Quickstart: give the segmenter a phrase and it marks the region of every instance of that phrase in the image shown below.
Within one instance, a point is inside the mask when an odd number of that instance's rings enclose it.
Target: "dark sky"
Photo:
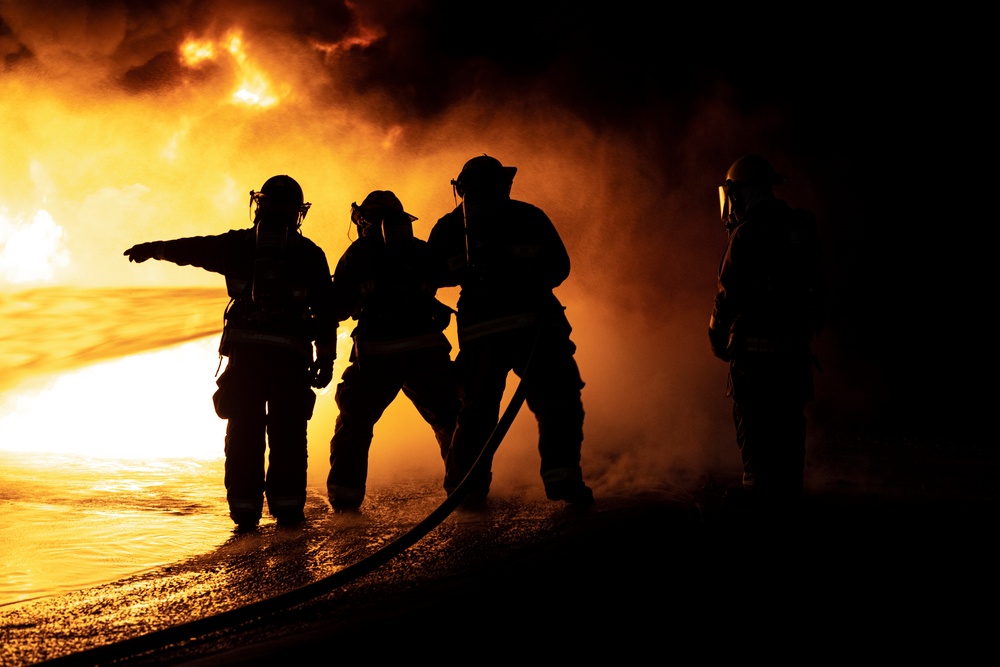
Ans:
[[[978,198],[966,154],[984,143],[985,87],[974,34],[981,17],[912,11],[900,18],[842,5],[813,5],[779,11],[749,4],[737,8],[696,3],[690,7],[625,1],[598,6],[575,2],[474,2],[450,0],[352,2],[264,1],[98,2],[0,2],[0,55],[7,75],[39,68],[54,71],[79,57],[106,68],[104,84],[128,95],[147,96],[182,85],[187,74],[176,62],[176,49],[186,33],[205,34],[237,19],[250,33],[305,45],[338,45],[334,53],[312,56],[325,75],[316,95],[334,107],[351,97],[389,125],[432,126],[458,109],[473,106],[485,115],[513,114],[523,119],[570,117],[594,134],[628,146],[620,173],[607,179],[611,195],[621,186],[620,207],[628,223],[618,223],[615,244],[635,250],[629,261],[588,257],[584,267],[616,270],[611,279],[640,306],[654,310],[658,300],[699,302],[712,282],[725,237],[713,209],[716,189],[730,163],[747,152],[762,153],[790,180],[778,194],[817,213],[823,237],[832,298],[829,331],[818,345],[834,376],[846,382],[828,389],[832,418],[851,400],[831,394],[858,392],[878,397],[878,410],[851,415],[915,429],[977,427],[984,413],[988,314],[980,301],[980,267],[989,235],[975,232],[970,203]],[[700,243],[696,260],[660,262],[658,249]],[[667,226],[657,222],[657,206],[685,218],[685,224]],[[408,134],[415,153],[432,135]],[[639,187],[655,191],[646,202],[634,197]],[[701,306],[707,323],[711,294]]]

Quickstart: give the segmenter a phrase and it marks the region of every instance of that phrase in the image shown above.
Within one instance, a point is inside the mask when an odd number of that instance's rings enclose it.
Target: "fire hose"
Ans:
[[[373,571],[415,544],[437,526],[458,507],[467,494],[469,480],[496,452],[524,402],[526,395],[526,382],[538,344],[542,327],[538,326],[535,332],[535,340],[524,371],[508,404],[468,473],[450,495],[431,513],[408,531],[372,554],[332,574],[288,592],[230,610],[110,644],[92,648],[39,663],[45,665],[98,665],[143,655],[176,643],[244,624],[257,622],[275,614],[324,595]]]

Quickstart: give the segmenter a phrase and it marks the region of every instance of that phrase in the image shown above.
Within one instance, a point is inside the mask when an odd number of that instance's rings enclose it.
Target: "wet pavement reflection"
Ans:
[[[890,651],[897,658],[945,641],[953,658],[972,657],[975,637],[991,637],[992,617],[973,602],[998,591],[992,530],[999,502],[992,486],[974,491],[964,473],[928,494],[926,476],[913,476],[905,487],[858,486],[846,475],[832,485],[811,490],[797,520],[768,526],[726,503],[725,492],[736,480],[712,477],[622,493],[600,493],[592,508],[580,509],[546,501],[530,490],[497,494],[482,511],[456,510],[414,545],[375,570],[320,595],[143,650],[84,659],[87,652],[200,619],[214,618],[318,583],[390,545],[439,507],[444,497],[436,480],[373,487],[360,514],[333,514],[315,489],[307,504],[308,524],[299,529],[280,529],[267,521],[256,534],[232,535],[214,552],[95,588],[38,600],[0,611],[0,664],[14,666],[44,663],[189,666],[285,664],[289,661],[461,659],[515,661],[530,655],[562,661],[596,660],[638,664],[653,655],[745,655],[746,647],[763,637],[784,652],[805,641],[832,657],[856,657],[860,651]]]
[[[280,528],[266,521],[256,533],[234,534],[214,552],[99,587],[22,604],[1,612],[4,665],[25,665],[61,658],[244,606],[291,591],[329,576],[389,545],[434,511],[445,498],[436,481],[373,489],[360,513],[333,513],[315,488],[307,505],[308,524],[298,529]],[[347,628],[353,620],[376,612],[379,605],[396,604],[431,581],[451,586],[469,572],[503,560],[522,549],[536,549],[571,526],[581,512],[601,513],[599,509],[581,510],[544,500],[511,497],[492,499],[487,509],[477,511],[457,510],[419,542],[372,573],[281,616],[291,618],[323,608],[328,621],[340,617]],[[273,619],[259,625],[278,627],[294,620],[273,624]],[[173,646],[170,651],[190,652],[196,649]],[[165,660],[164,649],[156,652],[156,663]],[[132,656],[129,662],[140,662],[151,657]]]

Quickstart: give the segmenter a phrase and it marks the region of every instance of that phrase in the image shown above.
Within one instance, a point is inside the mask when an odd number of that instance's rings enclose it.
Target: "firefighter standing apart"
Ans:
[[[353,203],[351,219],[358,229],[358,237],[345,252],[336,266],[333,283],[334,318],[338,324],[352,317],[357,322],[350,364],[345,370],[335,393],[339,411],[331,444],[328,496],[333,510],[350,511],[358,509],[365,498],[369,456],[375,424],[400,391],[413,403],[421,417],[431,426],[443,459],[454,431],[458,405],[451,346],[443,332],[454,311],[436,299],[436,280],[426,242],[413,236],[412,223],[417,218],[407,213],[394,192],[378,190],[371,192],[359,206]]]
[[[470,159],[452,184],[462,203],[435,223],[428,240],[446,273],[443,285],[461,285],[457,309],[459,352],[456,359],[462,408],[446,464],[445,488],[450,495],[471,470],[464,503],[473,505],[486,499],[492,480],[492,455],[473,470],[473,466],[497,423],[507,377],[511,370],[523,378],[530,362],[530,373],[525,380],[525,401],[538,420],[540,472],[548,499],[588,505],[594,499],[591,489],[584,483],[580,464],[584,414],[580,392],[584,385],[574,358],[576,348],[570,338],[571,327],[553,290],[569,276],[570,260],[563,242],[548,216],[536,206],[509,198],[516,167],[504,167],[497,159],[484,155]]]
[[[323,388],[331,382],[335,350],[335,327],[330,311],[332,285],[327,259],[322,249],[301,234],[300,226],[309,208],[298,182],[286,175],[276,175],[250,194],[254,226],[217,235],[141,243],[125,251],[130,261],[143,262],[153,258],[196,267],[224,275],[231,300],[227,309],[219,354],[229,357],[214,398],[217,415],[228,421],[225,445],[225,484],[231,517],[240,530],[254,530],[262,515],[265,495],[268,509],[280,526],[303,523],[307,478],[307,423],[312,415],[316,397],[313,388]]]
[[[714,355],[730,364],[728,395],[732,398],[736,437],[743,464],[742,494],[764,510],[794,509],[803,492],[806,428],[805,405],[813,398],[812,341],[823,325],[826,296],[820,245],[815,218],[808,210],[793,207],[774,196],[773,187],[785,181],[762,156],[748,154],[732,164],[720,189],[721,215],[730,238],[718,272],[718,288],[708,334]]]

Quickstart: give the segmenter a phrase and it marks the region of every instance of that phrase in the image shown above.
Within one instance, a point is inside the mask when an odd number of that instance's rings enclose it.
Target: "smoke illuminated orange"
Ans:
[[[424,239],[437,219],[457,205],[450,182],[469,158],[486,152],[518,168],[512,195],[540,206],[552,218],[570,250],[575,272],[557,294],[567,305],[586,387],[588,452],[628,443],[630,467],[624,477],[658,469],[648,461],[664,450],[637,446],[664,434],[703,445],[702,433],[722,423],[721,450],[730,455],[727,416],[697,420],[659,397],[715,393],[722,367],[707,373],[683,355],[651,363],[638,352],[701,335],[706,305],[698,301],[694,315],[660,307],[655,318],[669,318],[668,326],[652,327],[635,305],[657,299],[657,287],[621,286],[618,275],[608,276],[608,267],[636,266],[650,244],[635,244],[636,230],[669,228],[661,176],[647,169],[632,139],[610,131],[598,132],[536,90],[519,99],[486,99],[469,77],[467,95],[423,114],[389,100],[384,88],[359,81],[352,54],[382,41],[382,29],[357,20],[324,40],[273,27],[216,24],[219,31],[166,31],[131,51],[119,48],[122,36],[89,34],[84,28],[31,32],[39,18],[25,2],[21,16],[2,15],[13,36],[33,36],[27,60],[10,59],[0,80],[0,174],[0,291],[10,294],[29,287],[225,287],[220,275],[158,261],[130,265],[122,251],[137,242],[217,233],[250,226],[248,193],[274,174],[288,174],[298,180],[312,206],[301,230],[324,250],[332,268],[350,242],[350,205],[376,189],[392,189],[415,216],[414,233]],[[436,471],[441,466],[430,431],[407,402],[400,400],[377,425],[372,469],[418,456]],[[310,477],[322,478],[336,411],[332,396],[321,396],[310,429]],[[524,477],[537,482],[534,424],[529,414],[513,428],[496,470],[529,462]],[[710,287],[717,249],[708,235],[711,256],[704,262]],[[182,392],[190,376],[157,379]],[[346,340],[335,372],[346,367],[350,344]],[[458,290],[444,290],[441,299],[454,306]],[[648,390],[638,396],[634,376],[644,377]],[[221,320],[225,297],[208,314]],[[423,89],[414,81],[413,100],[422,100]],[[679,256],[690,239],[683,237],[675,244]],[[697,253],[677,264],[697,264]],[[169,336],[148,343],[153,349]],[[144,68],[162,60],[163,68]]]
[[[220,52],[229,54],[237,72],[238,86],[232,97],[233,102],[264,107],[269,107],[278,103],[279,98],[288,94],[287,86],[281,94],[273,92],[274,88],[261,68],[255,65],[249,57],[241,30],[232,29],[217,43],[207,39],[188,38],[179,49],[183,63],[189,67],[197,68],[207,61],[216,60],[216,54]]]

